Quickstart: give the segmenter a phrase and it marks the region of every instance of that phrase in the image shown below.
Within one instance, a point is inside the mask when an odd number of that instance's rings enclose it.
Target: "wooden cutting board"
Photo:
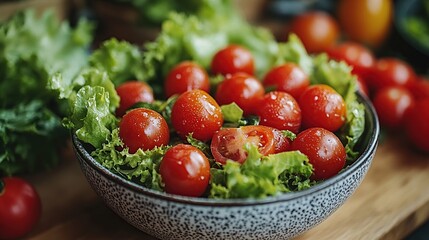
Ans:
[[[400,139],[390,138],[380,144],[371,168],[361,185],[351,197],[332,215],[325,221],[316,227],[300,236],[296,239],[330,239],[401,239],[429,219],[429,155],[419,154],[413,151]],[[34,184],[41,197],[43,205],[42,219],[33,231],[26,237],[33,239],[154,239],[129,225],[106,207],[92,190],[81,172],[73,153],[69,150],[64,155],[64,160],[61,165],[51,171],[36,175],[25,177]]]

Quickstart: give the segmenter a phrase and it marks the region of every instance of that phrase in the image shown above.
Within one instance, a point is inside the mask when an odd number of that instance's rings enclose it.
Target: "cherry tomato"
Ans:
[[[408,111],[406,119],[406,131],[408,138],[417,148],[425,152],[429,153],[429,138],[428,140],[429,132],[429,98],[428,98],[417,101],[414,107],[412,107],[410,111]]]
[[[288,151],[290,148],[291,143],[289,138],[284,135],[280,130],[273,128],[271,128],[274,138],[274,153],[278,153]]]
[[[207,93],[201,90],[192,90],[184,93],[179,96],[172,109],[171,118],[172,124],[180,137],[185,138],[188,134],[193,133],[193,137],[204,142],[210,140],[215,132],[220,129],[223,123],[223,116],[220,107],[212,97]]]
[[[401,60],[394,58],[382,58],[377,61],[373,68],[372,73],[367,83],[370,88],[376,91],[384,87],[391,86],[402,86],[408,88],[410,88],[416,80],[416,76],[414,71],[409,64]]]
[[[298,104],[294,98],[289,94],[285,92],[274,91],[266,94],[264,96],[260,101],[257,107],[257,115],[260,116],[260,124],[266,126],[272,127],[281,130],[288,130],[296,133],[299,131],[301,124],[301,110]]]
[[[320,52],[325,51],[330,47],[335,44],[339,36],[339,28],[338,24],[333,17],[326,13],[317,11],[312,12],[307,12],[303,14],[297,16],[292,20],[291,25],[290,31],[296,34],[301,40],[306,49],[310,53],[316,53]]]
[[[315,180],[320,180],[327,179],[335,175],[344,167],[346,159],[346,152],[344,147],[336,135],[326,129],[320,128],[309,128],[299,133],[293,142],[291,148],[294,150],[298,150],[307,156],[314,169],[313,174],[311,178]]]
[[[166,80],[164,84],[164,88],[166,96],[169,97],[175,94],[180,94],[189,90],[198,89],[208,92],[210,88],[209,78],[206,71],[200,66],[196,63],[190,61],[186,61],[179,64],[172,69],[167,76]]]
[[[211,151],[216,161],[224,165],[228,159],[241,163],[245,161],[247,157],[247,153],[244,148],[246,143],[251,143],[258,147],[259,152],[263,155],[271,154],[275,152],[274,136],[271,128],[263,126],[245,126],[238,128],[225,128],[218,131],[214,134],[211,144]]]
[[[36,225],[40,218],[41,212],[41,202],[39,196],[33,186],[23,179],[15,177],[5,177],[0,180],[0,239],[14,239],[22,237],[30,231]]]
[[[391,0],[340,0],[338,4],[338,20],[343,31],[349,39],[375,47],[381,44],[388,35],[392,19],[393,5]]]
[[[371,72],[371,69],[375,63],[375,58],[371,51],[367,48],[360,44],[353,42],[344,42],[328,49],[327,53],[331,59],[339,61],[344,61],[352,67],[352,73],[366,79]]]
[[[420,100],[427,98],[429,98],[429,80],[422,77],[419,77],[412,85],[410,89],[415,99]]]
[[[270,70],[266,75],[263,81],[264,86],[269,87],[274,87],[274,90],[286,92],[290,94],[297,100],[301,94],[306,88],[306,87],[310,85],[310,81],[308,75],[297,65],[293,63],[286,63],[276,67]]]
[[[263,96],[265,92],[264,88],[260,82],[254,77],[245,73],[237,73],[227,78],[222,82],[218,86],[215,97],[216,101],[221,105],[228,104],[234,102],[243,110],[245,115],[253,114],[255,111],[255,105],[259,99]]]
[[[225,76],[229,74],[232,74],[240,72],[244,72],[253,75],[254,73],[254,59],[252,53],[244,47],[236,45],[230,45],[217,52],[214,56],[211,63],[211,69],[214,74],[221,74]]]
[[[185,144],[178,144],[167,150],[161,161],[159,170],[162,180],[165,185],[164,190],[168,193],[176,194],[186,196],[199,197],[204,193],[209,183],[210,177],[210,164],[206,156],[197,148],[193,146]]]
[[[317,84],[308,87],[302,94],[299,100],[299,105],[302,111],[302,123],[304,128],[321,127],[333,132],[337,130],[345,123],[346,117],[346,105],[341,95],[337,93],[334,89],[327,85]]]
[[[404,122],[403,121],[406,113],[414,104],[414,99],[410,91],[405,88],[401,87],[397,87],[393,86],[384,88],[377,92],[373,99],[373,103],[375,108],[381,124],[386,127],[392,128],[396,128],[402,126]]]
[[[168,144],[170,138],[168,125],[163,117],[158,113],[152,110],[144,108],[136,108],[126,113],[123,117],[119,125],[119,135],[124,143],[129,149],[129,153],[135,153],[138,149],[147,150],[153,149],[155,147]]]
[[[136,103],[141,102],[146,102],[150,103],[153,102],[154,98],[152,89],[149,85],[144,82],[134,81],[130,81],[122,84],[115,89],[120,98],[120,104],[115,114],[119,117],[123,116],[127,110],[129,108]]]

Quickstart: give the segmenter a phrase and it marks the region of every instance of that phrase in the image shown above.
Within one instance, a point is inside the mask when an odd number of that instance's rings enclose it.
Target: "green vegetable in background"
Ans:
[[[0,109],[0,174],[11,175],[20,172],[32,172],[38,169],[53,167],[59,159],[58,154],[59,148],[68,134],[63,128],[58,118],[54,113],[44,106],[43,102],[39,100],[34,100],[27,103],[21,103],[10,109]]]
[[[429,0],[421,0],[422,10],[420,15],[418,11],[418,13],[403,19],[401,23],[404,29],[415,42],[417,42],[424,47],[429,50]]]
[[[15,15],[7,21],[0,23],[0,135],[1,139],[0,156],[0,175],[11,175],[17,173],[34,171],[53,166],[59,159],[58,155],[59,147],[63,146],[67,137],[67,131],[61,127],[61,118],[68,114],[66,105],[59,101],[56,92],[48,89],[51,85],[48,81],[50,77],[59,71],[67,79],[73,79],[87,63],[87,54],[88,46],[92,39],[91,31],[93,26],[82,20],[74,30],[65,22],[61,24],[54,17],[53,12],[47,12],[40,18],[36,18],[34,12],[30,10],[26,10]]]

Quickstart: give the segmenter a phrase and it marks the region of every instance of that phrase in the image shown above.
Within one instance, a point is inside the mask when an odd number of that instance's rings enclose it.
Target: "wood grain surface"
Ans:
[[[380,144],[371,168],[361,185],[351,197],[332,215],[326,221],[295,239],[315,239],[319,240],[328,239],[401,239],[429,219],[429,156],[419,154],[404,146],[404,142],[398,139],[390,138]],[[155,239],[137,230],[117,216],[102,203],[92,190],[84,177],[72,152],[69,150],[64,153],[64,158],[61,165],[50,171],[31,176],[24,176],[34,184],[41,197],[43,205],[42,219],[36,227],[26,238],[35,240],[52,239]]]

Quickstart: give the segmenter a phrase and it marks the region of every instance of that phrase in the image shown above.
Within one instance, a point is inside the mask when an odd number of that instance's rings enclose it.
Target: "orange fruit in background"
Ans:
[[[377,47],[383,42],[389,33],[389,29],[391,28],[392,21],[393,5],[392,0],[340,0],[338,4],[338,8],[337,10],[339,23],[346,37],[352,40],[366,44],[372,47]]]

